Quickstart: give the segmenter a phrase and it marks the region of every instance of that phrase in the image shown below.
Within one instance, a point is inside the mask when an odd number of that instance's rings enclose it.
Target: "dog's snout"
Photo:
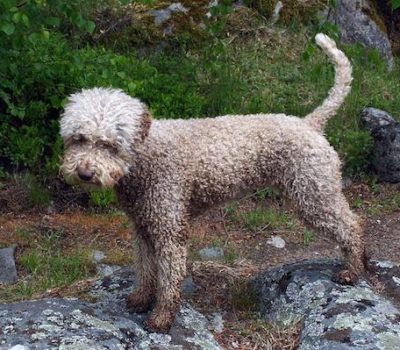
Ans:
[[[78,167],[77,171],[78,173],[79,178],[84,181],[90,181],[93,177],[95,172],[87,168],[83,167]]]

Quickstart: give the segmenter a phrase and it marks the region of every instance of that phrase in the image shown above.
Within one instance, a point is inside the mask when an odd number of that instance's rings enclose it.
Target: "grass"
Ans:
[[[268,112],[303,116],[310,112],[323,101],[333,83],[334,73],[332,65],[320,50],[314,50],[310,58],[305,59],[303,53],[308,51],[313,34],[309,29],[297,28],[297,33],[288,28],[285,36],[278,31],[273,31],[267,35],[246,40],[232,39],[223,42],[217,41],[203,53],[202,49],[189,51],[186,58],[195,65],[195,84],[205,103],[201,108],[204,116]],[[400,103],[398,97],[400,82],[396,77],[400,74],[400,67],[398,61],[393,72],[388,72],[385,64],[374,51],[354,45],[342,47],[352,61],[354,74],[353,89],[337,116],[331,119],[326,129],[329,140],[345,161],[347,174],[360,176],[371,162],[372,138],[360,125],[359,118],[362,109],[369,106],[385,109],[399,120]]]
[[[127,253],[127,252],[120,249],[114,248],[112,248],[105,251],[106,257],[102,263],[103,263],[111,265],[118,265],[122,266],[132,264],[134,260],[133,252],[131,252]]]
[[[242,312],[250,314],[255,312],[259,310],[260,304],[259,297],[256,292],[255,288],[246,280],[237,280],[231,288],[229,299],[229,303],[233,309],[237,312]]]
[[[235,334],[234,338],[238,344],[238,349],[274,349],[289,350],[298,349],[301,331],[301,322],[299,321],[291,325],[285,326],[281,326],[270,323],[256,314],[250,319],[244,320],[242,319],[225,325],[225,327]],[[221,338],[227,337],[229,340],[229,331]],[[226,341],[225,344],[229,345],[233,342]]]
[[[89,193],[90,204],[94,206],[96,208],[103,209],[107,209],[111,207],[109,206],[115,206],[118,202],[116,193],[113,189],[105,188],[106,189],[98,190],[94,190]]]
[[[313,232],[307,229],[303,231],[303,243],[306,247],[310,246],[313,241],[315,240],[315,236]]]
[[[394,212],[400,210],[400,194],[396,193],[393,193],[383,199],[374,200],[367,206],[366,210],[369,215],[375,217],[385,214],[389,214]]]
[[[62,247],[61,242],[61,237],[63,233],[59,231],[49,232],[38,232],[24,228],[20,228],[15,232],[20,242],[20,247],[16,259],[20,277],[18,282],[13,285],[0,287],[0,301],[7,301],[23,300],[31,298],[34,295],[42,293],[52,288],[70,285],[79,280],[87,278],[95,273],[94,265],[92,263],[89,250],[82,247],[77,247],[67,250]]]
[[[52,198],[49,190],[40,183],[36,177],[28,173],[16,178],[26,190],[27,197],[28,201],[31,206],[43,208],[48,207],[51,203]]]
[[[248,230],[253,231],[262,231],[266,229],[275,230],[280,230],[291,229],[295,226],[296,220],[292,215],[279,211],[273,208],[265,208],[259,207],[254,210],[246,212],[241,214],[244,225]]]

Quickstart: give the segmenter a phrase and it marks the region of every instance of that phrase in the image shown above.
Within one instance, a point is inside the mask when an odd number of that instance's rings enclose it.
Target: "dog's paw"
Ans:
[[[167,311],[162,311],[164,312],[153,312],[148,319],[144,321],[144,329],[150,332],[163,333],[168,333],[171,327],[174,317],[172,313]]]
[[[152,306],[153,302],[152,298],[147,296],[147,297],[142,293],[136,292],[134,292],[128,296],[126,300],[126,305],[129,310],[129,311],[137,313],[144,313],[150,310]]]
[[[332,279],[333,281],[343,285],[355,285],[359,280],[359,275],[352,271],[348,269],[346,269],[338,272],[334,275]]]

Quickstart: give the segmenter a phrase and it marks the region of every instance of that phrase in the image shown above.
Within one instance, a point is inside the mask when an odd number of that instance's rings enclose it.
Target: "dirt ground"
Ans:
[[[255,274],[282,264],[311,258],[327,256],[340,256],[339,246],[332,238],[309,230],[298,220],[292,206],[279,196],[265,197],[250,196],[235,203],[234,211],[230,205],[212,209],[202,216],[194,220],[190,233],[188,270],[198,288],[198,292],[188,297],[193,304],[202,311],[208,313],[219,312],[223,314],[225,329],[221,334],[215,334],[218,340],[225,348],[248,349],[295,349],[299,327],[295,325],[288,329],[284,329],[263,323],[257,316],[256,305],[246,282]],[[79,204],[67,205],[52,204],[50,208],[35,210],[25,210],[21,204],[13,208],[8,201],[8,206],[3,206],[0,218],[0,247],[17,243],[17,262],[27,245],[26,236],[20,232],[60,232],[61,248],[66,251],[72,250],[79,246],[91,250],[98,249],[105,252],[109,263],[122,265],[132,263],[131,244],[133,229],[127,217],[117,210],[96,212]],[[360,183],[349,186],[345,192],[351,206],[363,219],[365,231],[365,241],[367,250],[371,259],[400,261],[400,187],[396,185],[370,185]],[[259,207],[272,208],[275,212],[284,214],[284,220],[277,218],[274,225],[255,226],[247,225],[243,215]],[[200,248],[215,246],[223,248],[226,256],[220,262],[206,262],[199,259],[198,252]],[[267,243],[268,239],[277,234],[285,241],[285,248],[279,249]],[[20,269],[22,277],[28,272]]]

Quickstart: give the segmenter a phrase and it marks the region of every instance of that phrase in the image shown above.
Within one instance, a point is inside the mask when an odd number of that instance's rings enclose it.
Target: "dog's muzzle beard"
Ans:
[[[94,165],[86,160],[76,160],[66,157],[60,168],[66,182],[72,185],[78,185],[85,189],[89,190],[99,188],[113,188],[125,174],[123,165],[108,161],[105,159],[97,159]]]

